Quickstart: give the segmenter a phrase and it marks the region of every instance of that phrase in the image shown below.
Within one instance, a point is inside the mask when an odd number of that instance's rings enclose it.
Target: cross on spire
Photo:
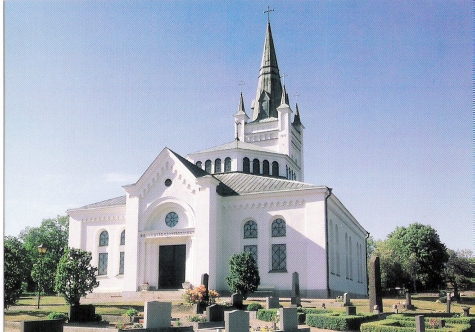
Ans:
[[[239,84],[238,85],[240,86],[241,92],[242,94],[242,88],[244,84],[245,86],[245,83],[241,80]]]
[[[270,9],[270,6],[268,6],[267,9],[268,10],[263,12],[266,13],[267,13],[268,17],[268,22],[270,22],[270,12],[274,11],[274,9]]]
[[[286,74],[284,73],[279,77],[283,78],[283,84],[285,87],[285,77],[289,75]]]
[[[298,102],[298,98],[300,95],[301,94],[295,93],[294,96],[296,98],[296,102]]]

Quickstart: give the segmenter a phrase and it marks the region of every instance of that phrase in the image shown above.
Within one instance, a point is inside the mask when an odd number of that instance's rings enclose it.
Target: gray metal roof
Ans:
[[[199,151],[194,153],[189,154],[193,155],[201,153],[207,153],[217,151],[236,149],[241,149],[248,150],[265,152],[269,153],[270,152],[276,154],[280,154],[274,152],[269,149],[263,148],[256,145],[241,141],[235,140],[234,141],[214,147],[204,150]]]
[[[72,210],[76,210],[89,209],[106,207],[113,206],[125,205],[126,203],[126,195],[106,200],[99,202],[86,205],[82,207],[71,209]]]
[[[320,188],[324,187],[286,179],[274,177],[235,172],[231,173],[214,174],[213,176],[221,182],[218,188],[218,193],[223,196],[229,196],[256,193],[272,192],[307,189]]]

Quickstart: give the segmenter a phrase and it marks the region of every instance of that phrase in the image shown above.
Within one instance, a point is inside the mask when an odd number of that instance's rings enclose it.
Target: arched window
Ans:
[[[215,173],[221,173],[221,159],[219,158],[218,157],[215,161]]]
[[[244,225],[244,237],[245,239],[250,238],[257,238],[258,236],[257,223],[253,220],[248,220]]]
[[[284,220],[279,218],[273,221],[272,224],[271,231],[272,237],[285,237],[286,235],[286,224]]]
[[[201,161],[197,161],[196,164],[197,167],[202,168],[202,162]]]
[[[279,176],[279,166],[278,162],[274,161],[272,164],[272,175],[275,176]]]
[[[125,231],[124,229],[121,233],[120,240],[120,245],[125,245]]]
[[[231,172],[231,159],[232,158],[229,157],[225,158],[224,167],[224,171],[227,172]]]
[[[243,157],[243,172],[246,173],[250,173],[250,162],[249,158],[245,157],[244,159]]]
[[[106,231],[102,231],[99,238],[99,246],[108,246],[109,238],[108,232]]]
[[[253,160],[253,174],[260,174],[260,162],[257,158]]]
[[[205,171],[209,173],[211,173],[211,160],[207,160],[205,163]]]
[[[270,175],[270,167],[269,162],[268,160],[264,160],[263,163],[263,174],[266,175]]]

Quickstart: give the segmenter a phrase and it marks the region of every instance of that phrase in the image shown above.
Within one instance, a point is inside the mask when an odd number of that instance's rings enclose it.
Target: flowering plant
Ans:
[[[201,286],[194,287],[190,289],[185,290],[184,294],[183,295],[184,300],[189,304],[194,304],[204,302],[204,300],[206,293],[206,287],[203,285],[199,285]],[[208,293],[209,297],[208,304],[212,304],[216,302],[216,298],[220,296],[219,293],[214,290],[209,290]]]

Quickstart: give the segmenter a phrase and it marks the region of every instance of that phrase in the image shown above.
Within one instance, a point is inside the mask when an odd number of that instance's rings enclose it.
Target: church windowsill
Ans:
[[[287,273],[287,270],[285,269],[281,269],[283,270],[271,270],[267,273]]]

